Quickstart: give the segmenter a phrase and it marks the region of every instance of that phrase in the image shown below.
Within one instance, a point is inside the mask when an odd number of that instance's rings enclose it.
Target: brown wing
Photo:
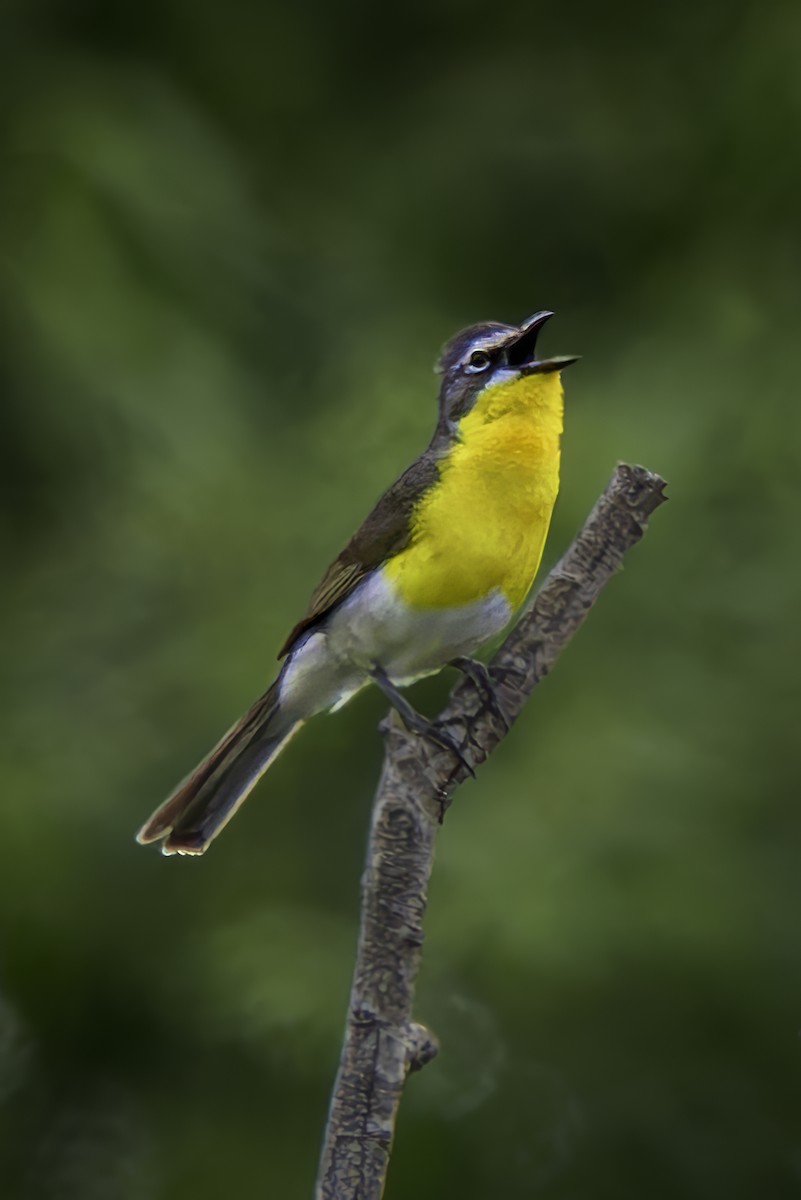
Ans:
[[[380,498],[367,518],[326,572],[311,598],[307,613],[291,632],[278,655],[279,660],[290,651],[298,637],[317,623],[350,595],[359,582],[389,558],[398,553],[408,544],[411,534],[411,514],[420,497],[431,487],[438,477],[438,461],[442,450],[433,444],[410,466]]]

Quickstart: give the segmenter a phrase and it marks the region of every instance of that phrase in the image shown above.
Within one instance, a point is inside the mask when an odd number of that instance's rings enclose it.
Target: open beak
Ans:
[[[536,343],[539,332],[545,324],[554,314],[549,311],[542,311],[533,315],[521,324],[520,329],[506,345],[505,356],[507,365],[520,371],[521,374],[547,373],[562,370],[578,360],[579,356],[559,356],[546,359],[538,359],[536,355]]]

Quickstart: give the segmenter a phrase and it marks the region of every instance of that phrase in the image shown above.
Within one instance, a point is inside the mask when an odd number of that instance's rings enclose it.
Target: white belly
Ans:
[[[394,586],[379,570],[359,584],[350,597],[313,633],[293,651],[286,666],[281,685],[281,701],[306,715],[340,705],[368,681],[368,672],[378,663],[395,683],[402,686],[440,669],[454,656],[470,654],[501,631],[512,617],[511,605],[498,590],[485,599],[452,609],[412,609],[398,597]]]
[[[400,598],[393,583],[380,570],[362,582],[348,599],[329,619],[326,630],[331,653],[337,657],[368,670],[378,662],[394,681],[400,684],[439,669],[454,656],[471,652],[501,630],[511,618],[510,605],[501,592],[495,591],[483,600],[454,608],[412,609]]]

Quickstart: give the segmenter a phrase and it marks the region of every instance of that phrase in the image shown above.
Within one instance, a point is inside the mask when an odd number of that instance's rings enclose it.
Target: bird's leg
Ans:
[[[497,692],[495,684],[487,666],[481,661],[465,656],[459,656],[451,660],[449,664],[461,672],[471,680],[478,691],[485,696],[490,711],[497,716],[508,732],[511,727],[511,720],[504,709]]]
[[[383,692],[398,713],[408,729],[428,739],[451,753],[474,778],[475,772],[471,763],[465,757],[453,739],[437,724],[429,720],[415,709],[392,682],[382,667],[375,663],[369,675]]]

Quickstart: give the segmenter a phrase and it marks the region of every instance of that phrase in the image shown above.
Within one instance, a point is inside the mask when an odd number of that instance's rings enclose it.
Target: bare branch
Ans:
[[[424,1066],[438,1051],[434,1037],[411,1017],[423,939],[422,924],[437,831],[453,793],[467,773],[448,751],[406,730],[394,716],[386,724],[385,760],[373,807],[363,888],[361,927],[344,1042],[325,1134],[316,1191],[317,1200],[379,1200],[383,1193],[398,1107],[408,1071]],[[582,624],[599,593],[644,533],[648,517],[665,500],[663,480],[643,467],[619,464],[581,531],[490,663],[490,671],[504,714],[513,722],[526,700]],[[438,720],[476,764],[484,761],[506,734],[506,724],[483,690],[467,679],[457,685]]]

